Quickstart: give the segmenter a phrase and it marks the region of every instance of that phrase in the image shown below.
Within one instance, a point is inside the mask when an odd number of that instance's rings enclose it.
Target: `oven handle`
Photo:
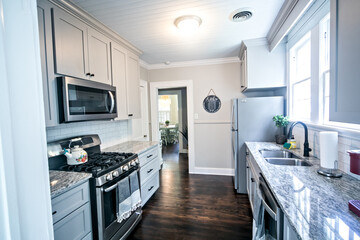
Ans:
[[[108,192],[116,188],[118,184],[117,183],[103,190],[104,192]]]

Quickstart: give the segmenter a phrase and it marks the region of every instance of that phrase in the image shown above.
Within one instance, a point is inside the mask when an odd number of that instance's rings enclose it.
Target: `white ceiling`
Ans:
[[[265,37],[282,5],[285,0],[150,0],[73,0],[73,2],[91,14],[96,18],[136,46],[144,52],[141,58],[149,64],[162,63],[167,61],[174,62],[206,59],[232,57],[238,56],[240,44],[242,40]],[[197,33],[191,37],[185,37],[178,30],[173,23],[176,18],[183,15],[198,15],[202,20],[202,24]],[[249,7],[254,10],[254,15],[249,21],[235,23],[229,20],[230,13],[239,8],[245,8]]]

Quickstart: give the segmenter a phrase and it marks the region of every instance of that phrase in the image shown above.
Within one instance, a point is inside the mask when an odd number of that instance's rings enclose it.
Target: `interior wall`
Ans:
[[[232,163],[231,152],[230,124],[231,122],[231,98],[244,97],[240,91],[240,63],[226,63],[224,64],[219,64],[189,67],[180,67],[149,70],[149,82],[188,80],[193,80],[194,92],[194,116],[188,116],[194,118],[195,124],[195,167],[198,173],[226,174],[229,175],[233,173],[234,164]],[[210,89],[213,89],[221,101],[221,109],[215,113],[207,113],[203,108],[203,100],[208,94]]]

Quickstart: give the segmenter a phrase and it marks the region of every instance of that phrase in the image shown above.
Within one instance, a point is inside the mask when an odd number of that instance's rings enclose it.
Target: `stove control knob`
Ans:
[[[112,175],[111,174],[107,174],[106,177],[107,182],[108,181],[112,180]]]
[[[139,159],[137,158],[134,160],[136,164],[139,164]]]
[[[134,160],[130,162],[130,165],[133,166],[131,167],[136,166],[136,164],[137,164],[135,160]]]
[[[128,165],[126,165],[122,167],[122,169],[125,173],[126,170],[127,172],[129,168]]]
[[[118,171],[114,171],[112,174],[112,175],[114,178],[119,176],[119,172]]]

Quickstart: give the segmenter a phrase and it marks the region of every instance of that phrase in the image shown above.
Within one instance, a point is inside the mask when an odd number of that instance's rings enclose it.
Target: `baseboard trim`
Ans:
[[[193,171],[189,171],[190,174],[195,174],[212,175],[217,175],[230,176],[234,176],[234,169],[228,168],[207,168],[199,167],[195,167],[191,170]]]

